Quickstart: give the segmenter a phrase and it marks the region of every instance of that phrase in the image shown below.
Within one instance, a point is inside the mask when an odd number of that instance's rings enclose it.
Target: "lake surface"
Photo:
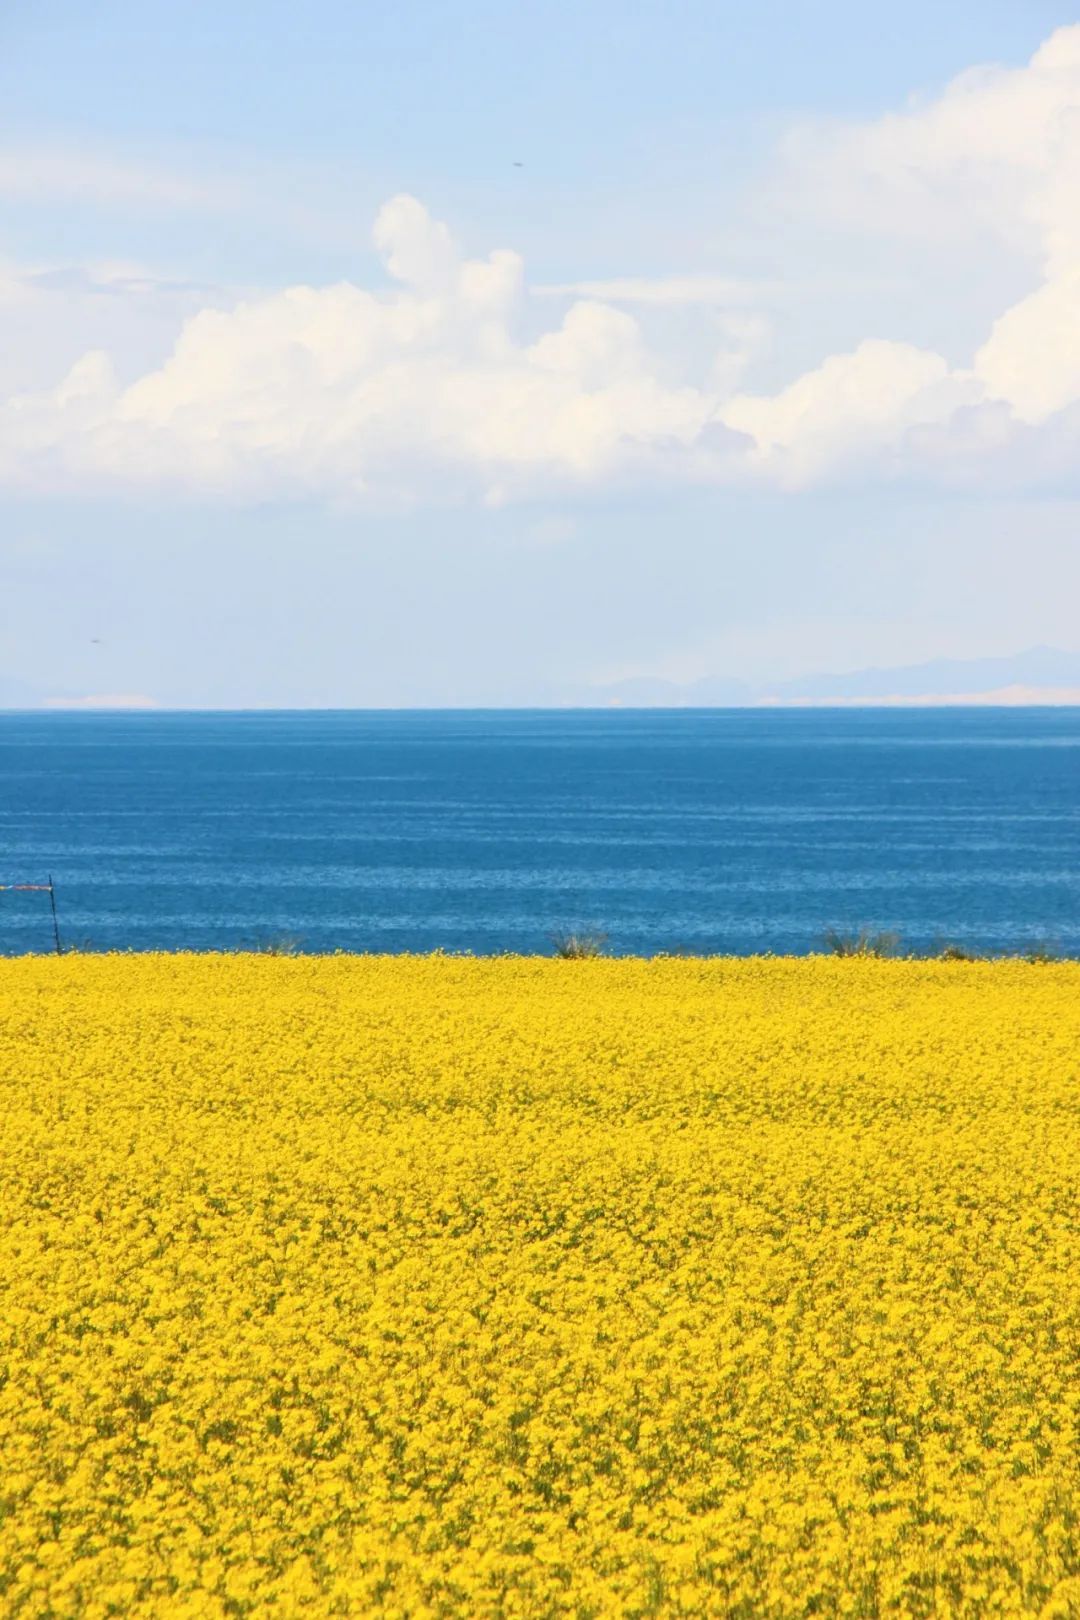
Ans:
[[[0,882],[55,880],[64,941],[93,948],[218,948],[296,940],[302,949],[549,951],[553,932],[599,928],[616,951],[801,952],[818,948],[824,928],[887,927],[918,949],[949,939],[984,949],[1019,949],[1045,940],[1080,956],[1080,710],[951,710],[0,714]],[[0,893],[0,952],[51,949],[47,895]]]

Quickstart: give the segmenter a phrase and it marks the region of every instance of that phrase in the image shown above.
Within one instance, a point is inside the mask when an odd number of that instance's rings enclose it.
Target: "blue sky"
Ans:
[[[0,511],[0,701],[119,696],[200,705],[583,701],[622,678],[730,675],[766,682],[818,670],[1008,653],[1039,642],[1080,649],[1071,609],[1080,587],[1075,458],[1080,427],[1080,32],[1065,7],[1035,1],[890,8],[849,4],[419,5],[9,3],[0,22]]]

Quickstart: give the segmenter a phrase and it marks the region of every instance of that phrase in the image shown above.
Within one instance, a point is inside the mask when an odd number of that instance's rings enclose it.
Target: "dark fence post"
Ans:
[[[50,872],[48,879],[48,886],[49,890],[53,925],[56,954],[63,955],[59,931],[53,879]]]

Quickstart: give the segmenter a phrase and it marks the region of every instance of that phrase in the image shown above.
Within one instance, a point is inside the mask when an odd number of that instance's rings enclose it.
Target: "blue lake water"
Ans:
[[[0,714],[0,882],[54,879],[64,940],[92,948],[215,948],[296,939],[304,950],[549,950],[551,933],[585,927],[606,931],[614,951],[801,952],[817,948],[826,926],[893,928],[915,949],[951,939],[985,949],[1018,949],[1044,940],[1080,956],[1080,710],[971,710]],[[48,895],[0,893],[0,951],[50,949]]]

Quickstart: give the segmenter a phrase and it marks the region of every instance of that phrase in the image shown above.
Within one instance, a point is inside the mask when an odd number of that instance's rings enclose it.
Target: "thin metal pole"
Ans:
[[[57,955],[63,955],[58,925],[57,911],[55,897],[55,891],[51,874],[49,874],[48,881],[54,933],[55,947]]]

